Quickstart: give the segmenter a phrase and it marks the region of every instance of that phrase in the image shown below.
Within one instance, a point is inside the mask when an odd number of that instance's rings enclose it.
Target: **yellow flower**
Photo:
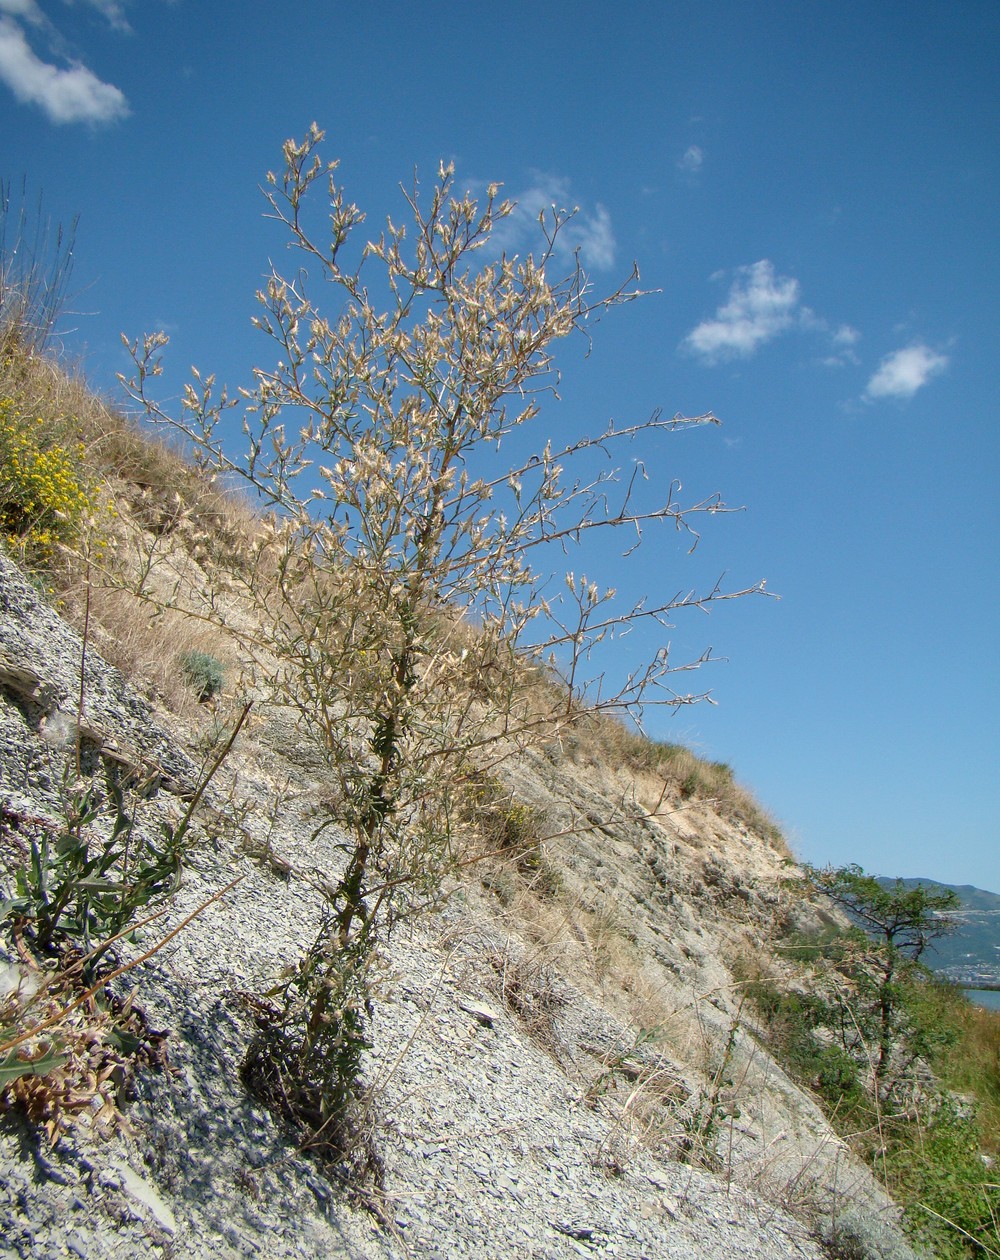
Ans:
[[[81,443],[74,452],[57,443],[46,441],[46,424],[42,416],[27,420],[18,413],[12,399],[0,399],[0,527],[7,544],[40,561],[47,561],[58,544],[72,541],[97,506],[97,492],[78,471],[85,452]]]

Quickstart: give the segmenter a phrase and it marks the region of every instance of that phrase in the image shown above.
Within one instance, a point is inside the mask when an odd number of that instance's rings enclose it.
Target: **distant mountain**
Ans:
[[[927,950],[923,960],[932,970],[962,985],[974,988],[977,983],[1000,984],[1000,895],[969,885],[948,885],[929,879],[907,878],[901,881],[907,889],[920,884],[936,889],[950,889],[956,893],[961,903],[961,908],[948,918],[954,918],[958,926],[952,935],[940,938]],[[880,876],[879,883],[890,888],[897,881]]]

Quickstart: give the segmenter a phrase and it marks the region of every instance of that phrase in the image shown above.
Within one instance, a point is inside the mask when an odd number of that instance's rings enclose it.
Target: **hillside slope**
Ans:
[[[500,858],[475,865],[436,912],[399,928],[383,958],[367,1077],[374,1089],[373,1132],[385,1166],[382,1223],[360,1210],[243,1088],[238,1069],[253,1031],[253,1000],[296,961],[321,912],[314,885],[342,861],[335,831],[315,836],[312,817],[326,786],[286,716],[263,705],[209,792],[178,896],[128,950],[144,951],[235,878],[237,885],[122,981],[155,1029],[167,1031],[168,1071],[139,1071],[125,1130],[100,1141],[81,1128],[69,1129],[49,1151],[8,1116],[0,1129],[0,1211],[7,1255],[117,1257],[143,1250],[184,1256],[494,1256],[819,1257],[817,1234],[835,1218],[841,1237],[864,1238],[862,1255],[910,1255],[894,1228],[892,1208],[807,1097],[758,1045],[731,969],[734,958],[767,949],[776,919],[790,912],[778,882],[787,869],[784,855],[742,823],[608,763],[598,744],[553,745],[513,767],[518,799],[546,821],[543,859],[528,865]],[[0,720],[6,868],[12,868],[38,820],[58,820],[75,773],[100,784],[118,766],[145,767],[146,793],[132,801],[142,828],[156,829],[191,797],[217,715],[196,706],[188,723],[150,704],[54,613],[11,562],[0,555]],[[71,764],[83,673],[85,726],[82,765]]]

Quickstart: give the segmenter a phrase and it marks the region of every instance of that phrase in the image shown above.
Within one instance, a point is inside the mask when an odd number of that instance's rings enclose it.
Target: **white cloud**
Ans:
[[[824,366],[835,367],[859,363],[854,347],[861,337],[860,332],[846,323],[833,328],[828,320],[800,301],[800,284],[795,278],[777,275],[771,260],[763,260],[736,269],[726,302],[717,309],[714,317],[699,324],[683,340],[680,347],[708,364],[752,356],[760,347],[783,333],[794,330],[819,336],[829,344],[818,361]],[[715,283],[726,279],[726,272],[716,272],[709,279]]]
[[[0,80],[7,85],[19,101],[37,105],[57,124],[77,122],[107,123],[126,116],[129,111],[125,95],[116,87],[102,81],[81,63],[72,60],[66,68],[41,60],[31,48],[20,25],[8,14],[17,0],[0,0],[4,13],[0,18]],[[30,10],[22,14],[32,21]]]
[[[939,374],[948,366],[949,358],[922,343],[915,343],[885,357],[869,381],[864,393],[866,399],[886,398],[909,399],[933,377]]]
[[[127,32],[131,29],[124,13],[124,5],[117,0],[85,0],[85,2],[100,13],[114,29]],[[69,4],[73,0],[64,0]]]
[[[764,259],[751,265],[738,268],[726,303],[719,307],[714,318],[702,322],[682,341],[682,347],[708,363],[737,358],[749,358],[758,348],[795,324],[799,299],[799,285],[796,279],[776,275],[771,261]],[[805,312],[812,319],[812,312]]]
[[[551,227],[553,211],[574,211],[569,181],[558,176],[540,173],[529,187],[508,197],[517,204],[511,215],[499,223],[493,234],[492,242],[495,247],[510,253],[520,249],[530,249],[537,253],[540,236],[538,224],[540,214],[544,214],[547,225]],[[583,266],[597,270],[609,270],[615,263],[616,243],[609,211],[599,202],[592,212],[576,208],[573,216],[560,231],[557,242],[558,251],[564,255],[579,251]]]
[[[842,367],[848,365],[858,365],[860,360],[854,348],[861,338],[860,332],[849,325],[842,324],[832,332],[830,336],[831,348],[830,353],[820,359],[822,365],[828,367]],[[824,330],[828,331],[824,325]]]
[[[586,265],[599,270],[608,270],[614,265],[616,254],[616,244],[609,211],[599,202],[592,213],[579,213],[567,227],[563,241],[564,247],[572,251],[579,249],[582,259]]]
[[[679,169],[689,174],[696,174],[700,171],[704,163],[704,152],[698,145],[691,145],[677,161],[677,165]]]
[[[10,14],[11,18],[22,18],[36,26],[44,25],[45,16],[35,3],[35,0],[0,0],[0,13]]]
[[[15,17],[20,18],[36,26],[46,25],[46,19],[35,0],[0,0],[0,12]]]

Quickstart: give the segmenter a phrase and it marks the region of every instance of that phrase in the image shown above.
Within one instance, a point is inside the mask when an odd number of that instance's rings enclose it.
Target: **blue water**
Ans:
[[[980,990],[966,989],[964,991],[966,996],[973,1002],[988,1009],[1000,1011],[1000,992]]]

